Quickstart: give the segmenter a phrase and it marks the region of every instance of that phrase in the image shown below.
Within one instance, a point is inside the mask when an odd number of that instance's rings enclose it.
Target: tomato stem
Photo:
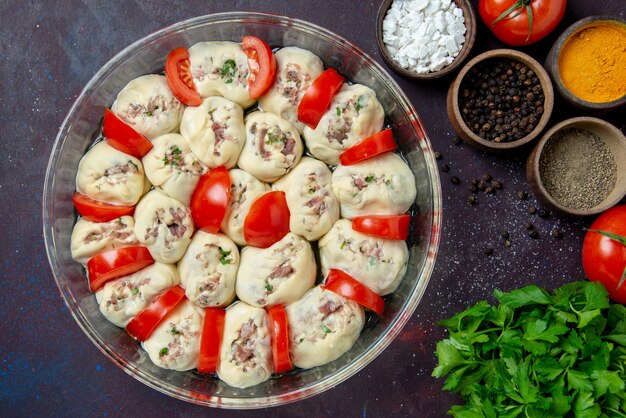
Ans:
[[[528,18],[528,33],[525,42],[528,42],[531,36],[533,19],[532,10],[531,6],[532,0],[517,0],[516,2],[503,12],[497,18],[490,23],[492,27],[498,22],[505,19],[513,19],[521,14],[525,8]],[[509,16],[512,12],[514,15]]]
[[[587,231],[591,232],[595,232],[614,240],[625,246],[626,246],[626,236],[624,236],[609,232],[600,230],[590,229]]]
[[[626,281],[626,267],[625,265],[623,273],[618,284],[615,289],[615,292],[619,291],[622,287]]]

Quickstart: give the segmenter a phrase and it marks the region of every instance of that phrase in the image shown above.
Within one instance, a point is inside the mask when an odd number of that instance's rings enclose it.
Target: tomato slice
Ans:
[[[191,73],[188,49],[180,47],[172,50],[167,56],[165,66],[165,73],[167,82],[170,89],[174,95],[179,101],[188,106],[198,106],[202,103],[202,99],[200,95],[196,90]]]
[[[270,246],[284,237],[289,231],[290,212],[287,205],[285,193],[281,191],[271,191],[261,196],[253,203],[247,216],[244,222],[244,239],[250,245],[258,247],[265,248]]]
[[[380,315],[384,309],[384,300],[377,294],[355,279],[343,271],[336,269],[331,269],[328,274],[325,282],[322,286],[323,288],[346,298],[354,301]]]
[[[377,215],[359,216],[352,219],[352,226],[353,230],[373,236],[397,240],[407,240],[410,223],[410,214],[403,214],[401,215]]]
[[[275,305],[266,310],[269,317],[269,325],[272,343],[272,350],[275,373],[282,373],[293,369],[289,353],[289,337],[287,315],[283,305]]]
[[[210,170],[202,176],[192,194],[190,208],[195,226],[209,233],[218,233],[229,203],[231,192],[231,180],[227,169],[223,165]]]
[[[242,39],[242,47],[247,57],[247,61],[249,70],[248,82],[249,94],[252,99],[256,99],[265,93],[274,83],[276,76],[276,61],[271,49],[263,40],[253,36],[244,36]]]
[[[107,222],[122,216],[131,215],[134,213],[135,206],[128,206],[114,205],[92,199],[80,193],[75,193],[72,198],[75,207],[79,214],[85,219],[94,222]]]
[[[130,246],[107,251],[90,258],[87,263],[87,268],[89,276],[90,290],[94,292],[98,290],[107,282],[120,277],[131,274],[144,268],[155,262],[147,248],[140,246]]]
[[[126,331],[134,338],[142,342],[148,339],[155,329],[167,316],[185,297],[185,291],[180,285],[176,285],[163,294],[157,299],[153,301],[130,321],[126,327]]]
[[[103,134],[108,144],[114,148],[125,153],[140,159],[151,150],[153,146],[150,140],[140,134],[116,115],[109,109],[105,109],[103,125]]]
[[[225,319],[225,310],[217,307],[205,308],[205,314],[204,318],[200,344],[200,350],[198,366],[198,372],[203,373],[215,373],[219,359],[219,355]]]
[[[329,107],[332,99],[342,86],[345,79],[333,69],[329,68],[316,78],[306,91],[298,107],[298,119],[314,130],[320,120]]]
[[[340,161],[342,165],[351,165],[368,159],[383,153],[395,150],[397,148],[391,129],[385,129],[361,141],[345,150],[340,156]]]

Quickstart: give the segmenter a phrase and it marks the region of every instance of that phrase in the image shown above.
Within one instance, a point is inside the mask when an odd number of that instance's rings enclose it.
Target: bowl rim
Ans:
[[[476,39],[477,25],[475,12],[469,0],[452,0],[464,13],[466,31],[464,44],[452,63],[437,71],[421,74],[406,69],[397,64],[389,52],[383,40],[383,21],[394,0],[385,0],[379,8],[376,21],[376,41],[382,57],[386,64],[393,70],[402,76],[409,79],[420,80],[429,80],[443,77],[455,71],[467,58],[470,54]]]
[[[451,85],[449,92],[449,103],[458,126],[466,137],[460,135],[463,139],[467,139],[470,145],[475,145],[484,150],[497,151],[506,151],[518,148],[523,146],[534,140],[544,130],[548,123],[552,113],[554,104],[554,91],[548,74],[541,64],[529,55],[520,51],[505,48],[491,50],[481,53],[469,61],[461,70]],[[459,95],[460,87],[465,76],[473,67],[482,62],[494,58],[508,58],[521,62],[527,66],[537,74],[544,93],[544,111],[538,123],[533,130],[526,136],[514,141],[497,143],[483,139],[469,129],[462,117],[459,106]]]
[[[75,100],[59,129],[52,148],[45,175],[42,202],[43,233],[48,261],[56,284],[70,313],[84,333],[101,352],[125,372],[142,383],[164,394],[198,405],[231,409],[250,409],[283,405],[311,397],[341,383],[361,370],[385,350],[410,319],[421,299],[432,275],[440,241],[442,214],[441,186],[433,150],[420,118],[406,95],[391,76],[369,55],[346,39],[322,27],[304,20],[274,14],[234,11],[197,16],[165,27],[147,35],[127,46],[105,63],[87,83]],[[210,396],[183,389],[163,381],[155,380],[133,364],[128,362],[100,338],[84,314],[80,311],[69,287],[62,283],[63,270],[57,257],[53,221],[54,215],[54,198],[51,193],[57,181],[54,172],[58,165],[66,132],[70,128],[72,115],[85,103],[88,92],[109,74],[115,65],[129,53],[146,46],[161,37],[170,33],[182,31],[190,27],[218,22],[227,23],[261,22],[299,28],[337,41],[356,52],[363,64],[370,64],[374,72],[384,80],[398,97],[415,132],[417,146],[423,152],[426,168],[425,173],[430,181],[431,205],[427,210],[432,216],[432,224],[422,244],[427,250],[416,284],[410,291],[404,304],[396,316],[395,320],[379,338],[372,343],[371,349],[360,354],[349,363],[329,374],[324,378],[306,386],[277,395],[243,398]]]

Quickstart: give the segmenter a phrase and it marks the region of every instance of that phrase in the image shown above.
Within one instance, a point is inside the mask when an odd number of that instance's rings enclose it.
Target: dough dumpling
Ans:
[[[350,85],[344,84],[340,91],[335,95],[328,110],[321,119],[315,129],[305,126],[303,135],[309,152],[315,157],[331,165],[339,165],[339,156],[346,149],[381,130],[384,123],[384,111],[373,90],[363,85],[357,84]]]
[[[138,241],[134,232],[134,219],[130,216],[125,216],[106,222],[92,222],[82,218],[78,220],[74,226],[71,237],[71,253],[74,260],[82,264],[86,264],[89,259],[100,253],[117,248],[138,245]]]
[[[263,307],[279,304],[288,304],[298,299],[315,284],[316,268],[314,255],[309,242],[293,233],[288,233],[284,238],[265,249],[248,246],[243,249],[241,255],[241,262],[236,283],[237,296],[243,301],[253,306]]]
[[[227,41],[213,41],[209,42],[199,42],[188,48],[191,73],[197,91],[202,97],[217,96],[222,96],[226,99],[236,102],[244,108],[251,106],[256,101],[250,97],[248,89],[248,78],[249,72],[246,56],[240,43]]]
[[[135,209],[135,233],[140,243],[147,247],[155,261],[166,263],[175,263],[183,256],[190,242],[194,227],[189,208],[179,201],[168,196],[158,189],[154,189],[144,196]]]
[[[364,325],[365,317],[363,308],[355,302],[316,286],[310,290],[300,299],[286,307],[286,311],[289,325],[290,351],[291,360],[296,367],[305,368],[310,368],[322,365],[337,359],[350,349],[358,338]]]
[[[286,192],[286,199],[290,213],[290,230],[310,241],[314,241],[326,233],[339,218],[339,203],[332,190],[331,183],[331,172],[327,165],[320,161],[309,157],[303,157],[299,164],[286,175],[273,184],[271,188]]]
[[[285,174],[299,162],[303,152],[303,148],[299,133],[293,124],[278,116],[268,112],[255,112],[246,116],[246,140],[239,158],[238,166],[264,182],[271,182],[275,181]]]
[[[417,195],[414,174],[401,157],[394,153],[386,153],[350,166],[338,166],[332,174],[332,188],[340,203],[341,217],[349,219],[364,215],[389,215],[405,213],[415,201]]]
[[[135,205],[143,194],[144,184],[144,173],[143,166],[140,160],[130,155],[124,153],[110,146],[105,141],[101,141],[88,150],[79,163],[76,179],[76,188],[78,192],[93,199],[116,205],[125,205],[130,206]]]
[[[235,297],[235,282],[239,265],[239,252],[237,247],[229,238],[222,234],[210,234],[200,230],[195,233],[184,256],[178,263],[178,270],[187,298],[202,308],[214,306],[221,306],[228,305]]]
[[[339,269],[344,271],[376,293],[382,296],[394,292],[407,271],[408,249],[405,241],[388,239],[370,236],[353,230],[351,221],[344,219],[339,219],[329,232],[319,240],[319,250],[322,274],[325,278],[331,268]]]
[[[200,340],[204,315],[204,311],[189,301],[184,299],[166,318],[154,331],[151,335],[142,345],[148,354],[152,362],[159,367],[179,371],[184,371],[196,368],[198,364],[200,347]]]
[[[221,97],[214,96],[204,99],[201,105],[197,107],[187,107],[183,114],[180,131],[192,151],[201,162],[211,168],[223,165],[229,169],[235,166],[242,148],[245,141],[245,132],[242,106]]]
[[[116,99],[111,108],[112,112],[138,132],[151,140],[161,135],[178,130],[184,107],[175,97],[169,88],[165,75],[150,74],[141,76],[129,82],[118,94]]]
[[[153,148],[144,156],[142,160],[146,174],[151,184],[159,187],[169,196],[176,199],[189,206],[192,194],[200,178],[206,169],[191,151],[186,141],[180,134],[173,133],[160,136],[152,140]]]
[[[224,328],[217,371],[219,378],[229,385],[238,388],[245,388],[253,386],[268,380],[272,373],[273,368],[272,359],[270,334],[267,315],[264,309],[253,307],[243,302],[237,302],[229,307],[226,311]]]
[[[96,297],[101,313],[111,322],[119,327],[124,327],[153,300],[170,288],[179,283],[179,278],[175,267],[170,264],[163,264],[158,262],[134,273],[106,283],[103,288],[96,293]]]
[[[296,47],[286,47],[280,49],[274,54],[277,66],[276,81],[264,95],[259,98],[259,106],[262,110],[273,113],[291,122],[302,135],[305,124],[298,120],[297,109],[304,94],[313,81],[324,71],[323,63],[319,57],[307,50]]]

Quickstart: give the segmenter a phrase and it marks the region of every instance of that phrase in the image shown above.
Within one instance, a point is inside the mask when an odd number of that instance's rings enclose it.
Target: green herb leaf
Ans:
[[[358,96],[355,107],[356,111],[359,112],[366,104],[367,96],[363,95],[359,95],[361,96]]]
[[[546,291],[536,286],[528,286],[506,293],[497,290],[493,293],[501,303],[511,308],[518,308],[524,306],[536,304],[548,305],[552,303],[552,300]]]
[[[332,333],[332,330],[329,328],[324,324],[322,324],[321,327],[322,331],[327,334]]]
[[[273,291],[273,287],[269,282],[267,278],[265,281],[265,289],[269,292]]]
[[[341,109],[338,107],[336,107],[336,114],[339,118],[341,115]]]
[[[135,287],[134,286],[131,290],[131,294],[133,295],[137,295],[139,292],[139,288]]]
[[[220,73],[221,78],[225,80],[223,81],[228,84],[232,83],[237,71],[236,62],[232,59],[227,59],[224,63]]]
[[[368,176],[366,176],[364,180],[365,180],[366,183],[371,183],[375,180],[374,176],[370,175]]]
[[[169,353],[169,349],[167,347],[163,347],[159,352],[159,357],[162,357],[168,354]]]

